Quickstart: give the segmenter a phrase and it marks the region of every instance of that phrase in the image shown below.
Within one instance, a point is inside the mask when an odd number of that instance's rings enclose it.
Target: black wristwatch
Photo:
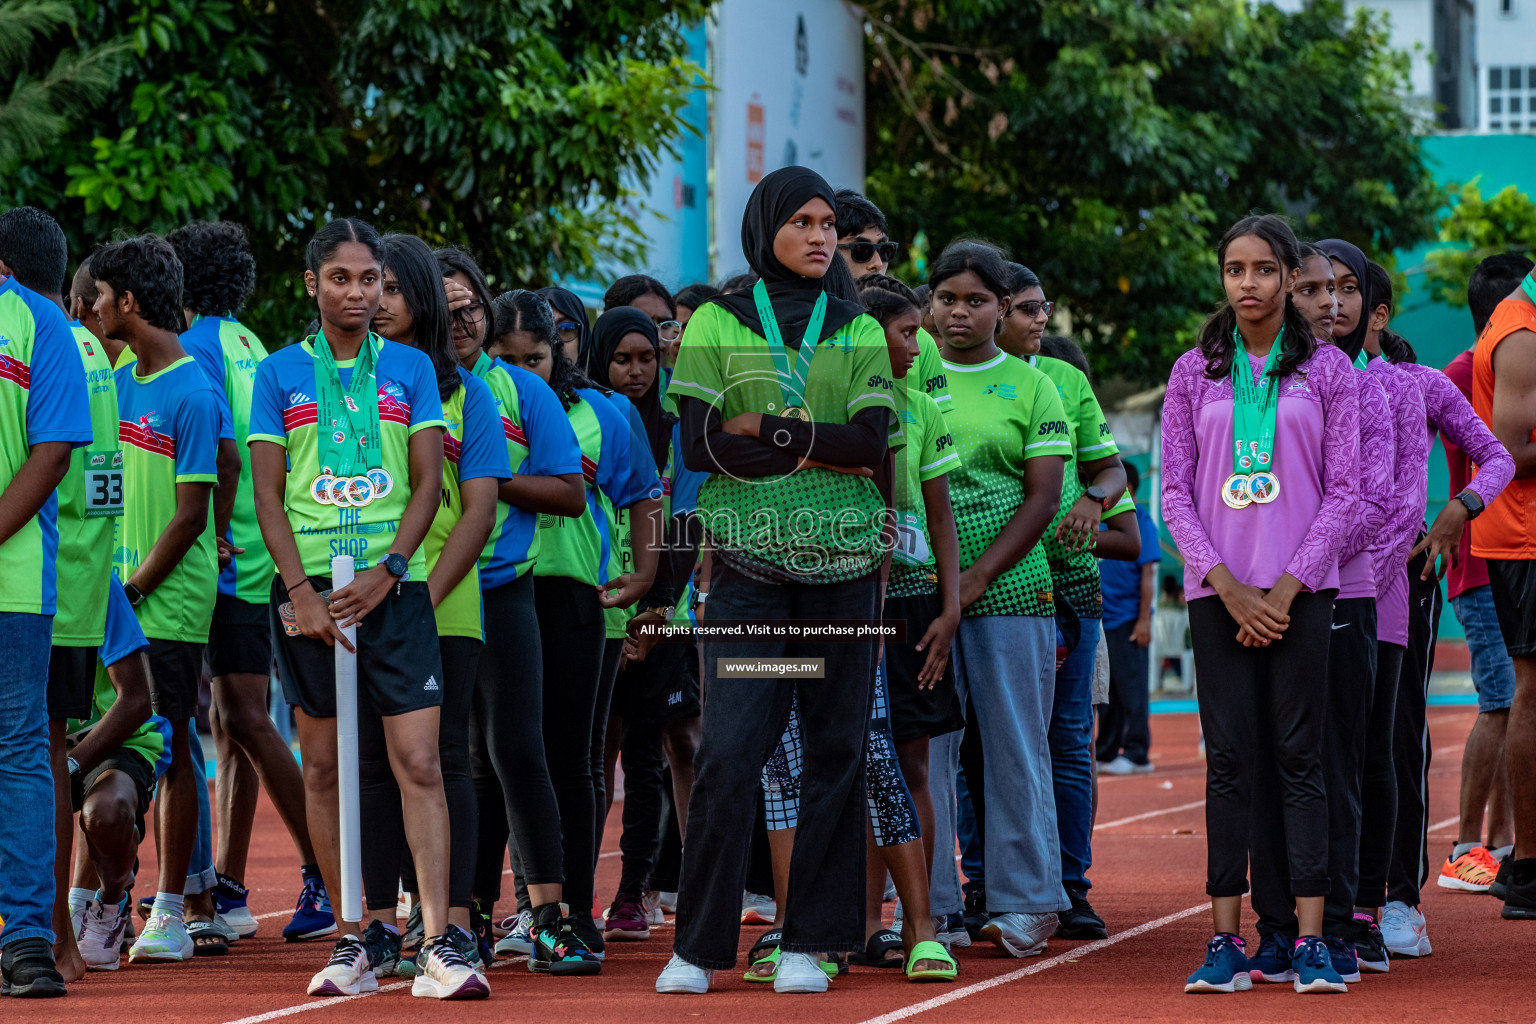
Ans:
[[[408,577],[409,561],[405,555],[398,553],[389,553],[382,563],[388,572],[399,580]]]
[[[128,582],[123,584],[123,590],[129,601],[132,607],[138,607],[145,599],[146,595],[132,583]]]
[[[1104,511],[1108,510],[1112,504],[1112,500],[1104,490],[1096,485],[1088,487],[1083,494],[1096,502],[1097,502]]]
[[[1465,489],[1454,497],[1467,508],[1469,521],[1478,517],[1485,508],[1484,504],[1477,494],[1469,489]]]

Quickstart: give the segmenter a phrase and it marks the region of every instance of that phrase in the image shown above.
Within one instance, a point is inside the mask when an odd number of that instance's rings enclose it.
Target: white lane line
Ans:
[[[1164,815],[1195,809],[1205,805],[1206,800],[1202,799],[1174,807],[1145,812],[1110,822],[1097,825],[1095,831],[1115,827]]]
[[[1433,833],[1460,823],[1460,815],[1456,815],[1439,822],[1429,825],[1426,831],[1428,833]]]
[[[1209,909],[1211,904],[1206,902],[1142,924],[1108,938],[1074,948],[1049,959],[979,982],[958,988],[943,995],[922,1001],[861,1022],[861,1024],[891,1024],[940,1007],[970,996],[1047,970],[1102,949],[1161,928]]]
[[[331,997],[311,997],[307,1002],[229,1021],[224,1024],[255,1024],[301,1013],[335,1006],[349,1001],[368,998],[377,995],[409,987],[414,983],[410,981],[401,981],[381,986],[375,991],[351,996]],[[493,969],[526,961],[527,957],[517,957],[504,960],[498,960],[489,966]]]

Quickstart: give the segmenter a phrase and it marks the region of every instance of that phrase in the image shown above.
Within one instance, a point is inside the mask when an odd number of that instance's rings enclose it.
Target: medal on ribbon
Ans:
[[[1234,349],[1231,373],[1233,396],[1233,472],[1222,485],[1222,500],[1231,508],[1240,509],[1253,504],[1267,504],[1278,498],[1280,483],[1274,469],[1274,450],[1279,391],[1279,384],[1272,371],[1280,359],[1284,329],[1283,324],[1273,343],[1256,382],[1242,340],[1235,327],[1233,331]]]
[[[311,482],[311,495],[316,502],[344,508],[366,506],[390,488],[389,475],[380,467],[382,451],[376,368],[382,340],[370,332],[360,350],[348,383],[343,385],[335,357],[322,332],[311,339],[315,364],[318,458],[323,471]],[[369,475],[376,471],[382,474],[385,486],[381,488]]]
[[[818,295],[799,345],[797,360],[792,367],[765,283],[759,279],[753,290],[753,297],[769,350],[774,362],[784,404],[781,414],[786,419],[809,420],[809,415],[804,408],[806,384],[810,367],[815,355],[827,307],[827,297],[824,291]]]

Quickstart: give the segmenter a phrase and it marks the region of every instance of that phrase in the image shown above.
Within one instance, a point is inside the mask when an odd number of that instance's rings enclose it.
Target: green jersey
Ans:
[[[919,345],[919,354],[907,377],[908,381],[916,384],[921,391],[933,399],[941,413],[948,413],[952,407],[947,375],[938,344],[924,329],[918,328],[916,334]]]
[[[877,570],[884,555],[880,531],[886,504],[870,478],[813,467],[775,478],[742,479],[713,472],[700,488],[698,511],[716,552],[740,570],[761,580],[830,583],[863,577]],[[782,413],[783,393],[768,342],[719,305],[707,304],[694,313],[680,348],[668,394],[697,399],[716,407],[723,422],[744,412]],[[819,344],[805,381],[804,412],[814,424],[845,425],[862,410],[876,408],[895,411],[890,363],[883,330],[873,318],[862,314]]]
[[[154,771],[157,778],[169,767],[170,723],[159,715],[152,715],[123,742],[122,748],[142,757]],[[66,724],[66,736],[72,742],[76,742],[101,721],[117,700],[117,692],[110,679],[107,667],[97,661],[91,715],[85,719],[69,719]]]
[[[1119,453],[1110,427],[1088,379],[1080,370],[1065,361],[1047,356],[1037,356],[1030,362],[1049,378],[1055,386],[1071,430],[1075,457],[1078,462],[1090,462]]]
[[[73,451],[68,472],[58,488],[59,565],[65,569],[68,585],[59,593],[52,642],[57,646],[98,646],[104,639],[107,595],[112,566],[116,520],[123,512],[123,456],[118,443],[118,401],[113,369],[97,338],[76,322],[69,325],[84,366],[93,439],[89,447]]]
[[[962,462],[948,477],[958,533],[962,569],[976,561],[1017,511],[1025,498],[1024,473],[1026,460],[1046,456],[1072,456],[1071,434],[1056,389],[1042,371],[1002,352],[978,366],[944,362],[954,408],[945,418]],[[997,576],[979,599],[963,611],[968,616],[1003,615],[1053,616],[1055,612],[1050,571],[1042,546],[1037,544],[1016,563]]]
[[[888,584],[887,597],[898,597],[935,592],[937,583],[936,564],[927,527],[926,507],[921,487],[923,483],[949,473],[961,464],[944,416],[932,398],[914,390],[907,393],[907,405],[899,414],[904,426],[904,444],[894,454],[894,504],[896,540]]]

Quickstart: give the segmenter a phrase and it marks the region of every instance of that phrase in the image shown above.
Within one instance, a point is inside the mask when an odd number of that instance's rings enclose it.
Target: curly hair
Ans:
[[[67,245],[64,232],[55,219],[39,208],[22,206],[0,214],[0,260],[4,261],[19,284],[41,295],[48,296],[60,293],[67,266]]]
[[[103,246],[92,255],[89,263],[91,275],[99,282],[106,282],[118,296],[131,292],[137,302],[142,319],[154,327],[178,333],[185,329],[182,310],[183,268],[172,246],[158,235],[146,234]]]
[[[166,237],[184,268],[183,306],[196,314],[213,316],[237,314],[255,288],[256,268],[244,227],[236,222],[194,222],[171,232]]]

